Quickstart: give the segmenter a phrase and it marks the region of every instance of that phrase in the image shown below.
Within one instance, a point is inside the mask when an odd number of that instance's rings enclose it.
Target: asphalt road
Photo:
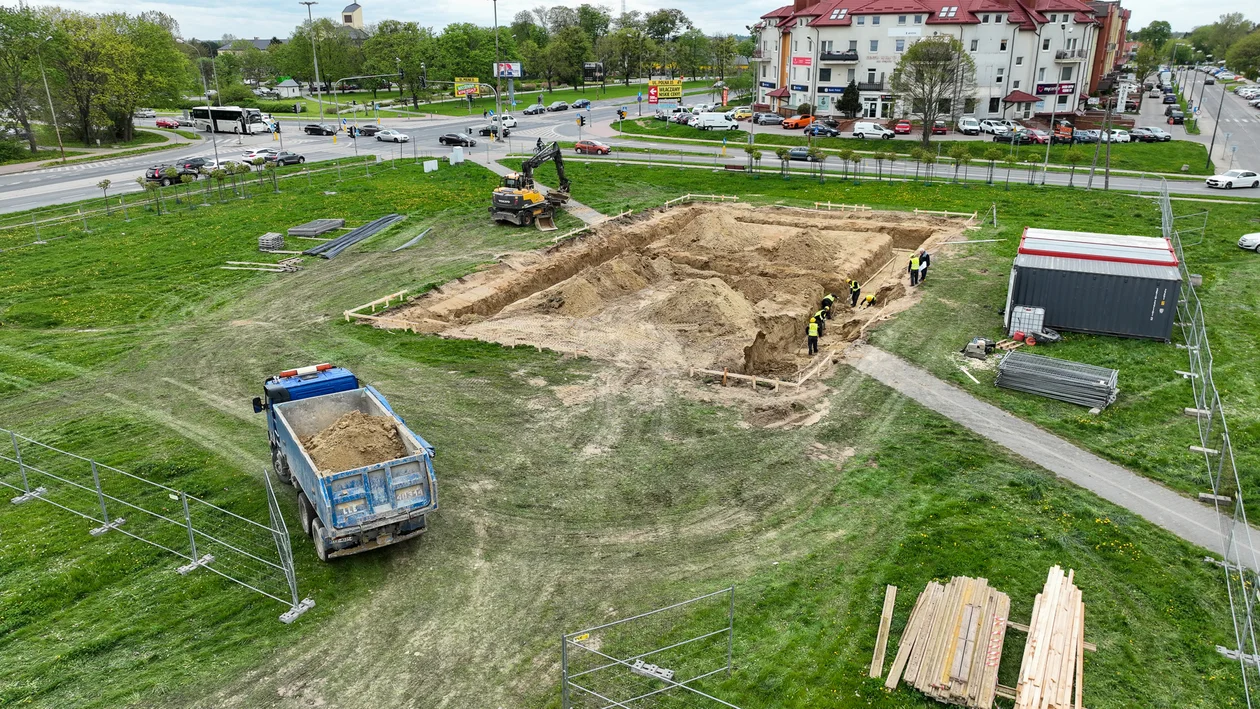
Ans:
[[[1202,101],[1195,100],[1201,107],[1201,114],[1205,114],[1215,122],[1216,134],[1214,156],[1221,171],[1237,168],[1260,170],[1260,110],[1252,108],[1241,98],[1224,88],[1219,84],[1202,87]],[[1211,143],[1211,130],[1205,130],[1202,139],[1206,142]]]

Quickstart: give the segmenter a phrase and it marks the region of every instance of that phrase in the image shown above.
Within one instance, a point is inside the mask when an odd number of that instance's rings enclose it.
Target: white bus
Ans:
[[[190,110],[190,114],[196,127],[205,131],[250,134],[267,133],[272,132],[272,124],[265,119],[259,109],[233,106],[221,107],[195,107]]]

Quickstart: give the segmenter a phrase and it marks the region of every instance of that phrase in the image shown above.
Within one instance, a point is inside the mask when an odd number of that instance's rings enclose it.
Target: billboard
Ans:
[[[649,103],[655,103],[652,100],[653,95],[658,101],[673,102],[678,102],[682,100],[682,80],[655,80],[649,82]]]
[[[604,67],[602,62],[584,62],[583,67],[583,81],[589,83],[593,83],[602,82],[604,78]]]
[[[792,65],[797,66],[811,66],[812,62],[812,58],[805,56],[803,57],[792,57]]]
[[[496,65],[498,78],[523,78],[522,66],[521,62],[501,62]]]
[[[476,96],[478,92],[477,82],[478,84],[478,77],[454,77],[454,95],[457,97]]]

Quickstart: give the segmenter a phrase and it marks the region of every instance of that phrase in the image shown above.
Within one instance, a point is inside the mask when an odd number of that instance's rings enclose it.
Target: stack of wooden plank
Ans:
[[[1074,585],[1074,570],[1064,574],[1062,568],[1056,565],[1050,569],[1044,589],[1035,599],[1015,695],[1015,709],[1081,708],[1082,704],[1084,633],[1084,607],[1080,589]]]
[[[946,585],[931,582],[917,600],[901,638],[897,653],[885,686],[894,690],[902,678],[923,693],[943,703],[988,709],[993,705],[998,679],[997,675],[1011,602],[1007,595],[989,586],[987,580],[954,576]]]

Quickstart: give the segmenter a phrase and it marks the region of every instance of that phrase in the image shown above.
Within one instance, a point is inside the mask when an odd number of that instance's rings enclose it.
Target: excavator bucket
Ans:
[[[553,231],[557,229],[554,222],[554,214],[543,214],[545,215],[540,215],[535,219],[534,223],[538,230],[545,232]]]

